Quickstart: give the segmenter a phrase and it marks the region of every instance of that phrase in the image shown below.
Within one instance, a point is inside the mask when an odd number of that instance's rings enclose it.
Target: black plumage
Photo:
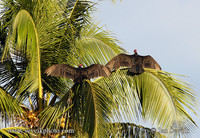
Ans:
[[[138,55],[137,50],[134,50],[134,54],[133,55],[121,54],[120,54],[116,56],[108,62],[105,66],[111,71],[115,71],[119,68],[121,67],[125,67],[130,68],[129,71],[131,73],[135,74],[139,74],[144,72],[144,68],[150,68],[152,69],[161,70],[161,68],[159,64],[154,60],[154,58],[149,55],[145,56]]]
[[[83,68],[81,63],[78,68],[72,67],[68,65],[64,64],[55,64],[57,65],[53,65],[46,69],[45,72],[48,75],[55,76],[59,76],[69,78],[73,80],[75,84],[76,83],[80,83],[80,82],[85,79],[89,79],[101,76],[109,76],[111,73],[108,68],[102,65],[98,64],[94,64],[88,67],[84,68]]]

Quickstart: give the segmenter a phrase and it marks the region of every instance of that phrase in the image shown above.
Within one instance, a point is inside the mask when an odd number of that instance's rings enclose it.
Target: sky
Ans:
[[[200,73],[199,75],[200,64],[200,0],[122,0],[122,2],[119,0],[113,5],[112,0],[105,0],[103,1],[98,1],[97,10],[94,15],[97,21],[100,21],[100,25],[104,25],[112,33],[122,42],[121,46],[131,54],[132,54],[134,49],[138,49],[138,54],[143,55],[150,55],[159,63],[163,70],[169,72],[187,76],[188,77],[180,77],[193,85],[193,88],[196,92],[199,97],[200,95]],[[200,129],[198,128],[191,138],[197,138],[200,133]],[[192,116],[199,126],[200,128],[200,120],[196,117]],[[200,115],[199,111],[196,112]]]

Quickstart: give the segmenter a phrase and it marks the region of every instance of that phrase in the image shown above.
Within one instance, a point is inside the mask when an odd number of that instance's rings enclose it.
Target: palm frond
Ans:
[[[88,137],[94,137],[106,135],[107,130],[105,129],[108,124],[109,116],[112,107],[114,107],[113,102],[114,102],[111,97],[111,95],[107,94],[107,92],[96,84],[94,84],[91,82],[87,80],[86,80],[81,83],[75,84],[69,92],[61,98],[61,100],[56,103],[55,106],[50,107],[52,106],[46,108],[41,114],[41,121],[40,123],[42,128],[50,128],[48,127],[60,128],[62,118],[64,117],[65,119],[65,124],[66,128],[70,129],[74,129],[76,135],[88,135]]]
[[[40,126],[42,129],[46,129],[47,128],[52,129],[54,128],[59,129],[61,124],[61,121],[62,117],[68,119],[68,117],[69,117],[67,112],[69,112],[69,109],[72,108],[73,105],[68,103],[67,100],[67,99],[71,98],[70,91],[64,95],[58,102],[53,105],[51,105],[47,107],[39,114],[40,120]],[[66,121],[65,123],[67,123]]]
[[[178,127],[185,126],[189,129],[191,130],[193,127],[197,127],[196,123],[195,122],[192,118],[188,112],[189,111],[193,112],[194,115],[198,116],[195,110],[198,110],[199,105],[199,101],[197,99],[198,97],[195,92],[192,88],[190,84],[176,77],[178,75],[162,71],[155,72],[157,71],[150,69],[146,69],[146,72],[152,74],[158,78],[163,84],[166,87],[169,94],[175,107],[178,121],[178,124],[173,124],[174,127]]]
[[[3,137],[8,138],[6,137],[10,138],[21,137],[28,137],[26,138],[35,136],[37,135],[33,134],[33,132],[29,131],[28,128],[20,127],[10,127],[6,128],[0,129],[0,137]]]
[[[81,63],[86,64],[87,66],[95,63],[106,64],[109,60],[115,56],[120,53],[124,53],[126,51],[120,47],[117,43],[120,43],[113,37],[112,37],[108,31],[103,31],[100,27],[99,29],[98,24],[91,23],[91,24],[86,26],[82,31],[81,33],[81,37],[76,40],[76,48],[75,46],[72,50],[72,55],[68,57],[76,60],[74,61],[76,64]]]
[[[20,103],[5,91],[1,88],[0,89],[0,110],[1,114],[4,114],[2,115],[7,116],[11,118],[15,115],[17,116],[21,116],[22,110],[20,106],[19,107]]]
[[[149,128],[139,125],[137,125],[133,123],[112,123],[111,125],[111,129],[112,130],[108,131],[110,136],[113,137],[134,137],[151,138],[157,137],[161,138],[165,138],[167,137],[161,134],[162,133],[157,132],[155,128]]]
[[[26,63],[26,59],[22,57],[20,57],[12,56],[12,59],[11,56],[9,53],[9,57],[3,60],[5,61],[1,62],[0,63],[0,86],[10,94],[14,97],[19,86],[19,83],[22,77],[21,73],[25,72]],[[0,59],[2,59],[3,51],[0,50]]]
[[[132,80],[130,76],[128,76],[124,70],[121,71],[113,72],[110,77],[102,78],[100,78],[94,81],[94,83],[96,83],[106,90],[107,91],[112,95],[116,103],[118,108],[117,109],[113,109],[112,112],[113,112],[112,122],[136,122],[140,119],[141,113],[141,109],[140,96],[138,91],[137,93],[137,85],[135,85],[133,80]]]
[[[25,10],[21,10],[17,15],[12,26],[13,26],[12,31],[9,37],[4,53],[6,53],[9,47],[11,49],[10,52],[13,52],[14,55],[18,55],[19,52],[23,53],[29,60],[29,62],[28,66],[26,70],[26,76],[24,76],[22,84],[19,91],[22,92],[25,90],[32,92],[38,89],[39,103],[39,107],[42,108],[42,91],[41,74],[40,51],[38,39],[37,28],[36,30],[35,24],[30,14]],[[15,42],[17,43],[15,45],[14,41]],[[4,58],[5,54],[2,58]],[[11,50],[13,49],[14,51]]]
[[[15,18],[19,11],[23,9],[27,11],[32,15],[32,11],[34,11],[35,6],[35,2],[31,0],[25,0],[27,1],[19,0],[14,1],[12,0],[2,0],[0,4],[2,8],[0,12],[1,16],[0,15],[1,23],[1,38],[0,36],[1,41],[1,45],[4,47],[6,43],[6,38],[8,34],[9,30],[11,30],[13,21],[14,17]]]
[[[69,64],[70,62],[68,61],[75,60],[67,57],[72,53],[71,48],[75,46],[75,39],[79,37],[80,37],[80,33],[82,29],[89,21],[89,12],[91,11],[93,3],[88,1],[74,0],[70,0],[68,1],[63,1],[59,3],[55,3],[54,5],[58,5],[57,7],[53,6],[49,8],[54,9],[58,10],[53,12],[55,13],[53,14],[52,10],[49,12],[52,12],[50,17],[48,13],[46,18],[41,20],[42,28],[41,30],[40,28],[41,35],[40,44],[42,51],[42,60],[43,58],[42,64],[44,65],[44,69],[53,64],[61,63],[65,63]]]
[[[77,126],[83,129],[81,132],[83,135],[86,131],[89,137],[95,137],[102,136],[106,135],[107,130],[105,129],[108,124],[110,116],[111,110],[113,108],[115,108],[113,99],[112,99],[111,95],[107,93],[107,92],[98,85],[91,82],[87,80],[86,80],[79,84],[75,84],[73,88],[74,94],[73,99],[72,97],[72,102],[74,102],[74,106],[72,108],[72,120],[73,124],[76,129],[74,130],[77,130]]]
[[[69,0],[67,3],[67,8],[69,12],[68,13],[67,19],[70,20],[71,24],[75,27],[78,32],[80,32],[83,27],[84,26],[88,23],[89,23],[91,19],[90,16],[89,12],[94,11],[94,4],[96,4],[90,1],[78,0]]]
[[[180,127],[185,126],[189,129],[193,129],[196,124],[186,110],[187,108],[196,114],[193,108],[199,105],[192,89],[188,87],[188,84],[181,81],[174,77],[168,73],[163,71],[159,71],[151,69],[145,69],[145,72],[139,75],[135,75],[133,76],[127,75],[127,70],[120,70],[115,73],[112,73],[111,77],[96,80],[95,83],[97,83],[102,87],[111,93],[118,104],[120,110],[113,110],[113,122],[138,122],[133,118],[140,119],[144,119],[152,122],[155,127],[168,128],[168,129],[172,126]]]

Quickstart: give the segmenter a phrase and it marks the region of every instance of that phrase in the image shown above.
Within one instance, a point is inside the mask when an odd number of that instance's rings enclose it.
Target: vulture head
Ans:
[[[135,48],[134,53],[133,55],[138,56],[137,49],[136,50]]]
[[[79,67],[79,68],[83,68],[83,66],[80,62]]]

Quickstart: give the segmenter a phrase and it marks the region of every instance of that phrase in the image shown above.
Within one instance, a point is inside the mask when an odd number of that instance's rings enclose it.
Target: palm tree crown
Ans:
[[[199,105],[195,94],[188,84],[176,78],[174,74],[159,70],[144,68],[144,72],[138,75],[131,76],[127,74],[128,69],[119,69],[114,72],[108,77],[102,77],[92,80],[86,80],[76,83],[67,78],[47,76],[44,71],[49,67],[56,64],[66,64],[74,68],[80,63],[86,66],[97,64],[106,65],[110,59],[121,53],[127,53],[124,49],[119,46],[119,41],[108,32],[102,29],[99,25],[92,21],[90,14],[93,10],[94,6],[93,2],[82,0],[65,0],[61,1],[51,0],[43,0],[39,1],[33,0],[5,0],[2,2],[3,8],[1,16],[0,58],[3,60],[0,63],[0,112],[1,117],[8,120],[3,123],[13,122],[12,127],[0,129],[0,135],[9,137],[24,134],[28,136],[69,135],[92,137],[106,137],[112,135],[127,135],[129,129],[122,122],[124,121],[129,122],[131,130],[137,129],[137,132],[129,134],[137,136],[145,134],[150,136],[161,135],[158,133],[151,133],[148,128],[142,127],[136,124],[139,119],[144,119],[152,122],[153,126],[169,129],[172,125],[176,125],[177,127],[184,126],[192,130],[196,124],[189,114],[186,109],[195,113],[194,107]],[[29,128],[36,129],[55,129],[59,130],[68,129],[73,129],[75,133],[71,134],[66,132],[55,134],[38,134],[24,131]],[[9,133],[8,129],[20,129],[22,133]]]

